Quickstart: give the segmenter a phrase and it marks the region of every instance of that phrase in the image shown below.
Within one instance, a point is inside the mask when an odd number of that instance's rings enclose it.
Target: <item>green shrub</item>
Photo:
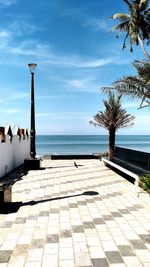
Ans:
[[[101,161],[102,157],[108,157],[108,152],[106,152],[108,151],[104,152],[99,155],[99,158]]]
[[[140,177],[140,181],[139,186],[142,187],[143,190],[148,192],[150,195],[150,174],[145,174],[147,175],[144,175]]]

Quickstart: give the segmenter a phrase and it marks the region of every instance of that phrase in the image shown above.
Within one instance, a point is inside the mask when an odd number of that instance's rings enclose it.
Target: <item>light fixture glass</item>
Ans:
[[[37,66],[37,64],[33,63],[29,63],[28,65],[31,73],[34,73]]]

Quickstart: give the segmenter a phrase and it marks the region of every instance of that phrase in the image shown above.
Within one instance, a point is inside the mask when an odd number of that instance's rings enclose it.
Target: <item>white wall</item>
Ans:
[[[12,138],[12,142],[7,134],[5,137],[5,142],[1,143],[0,141],[0,177],[1,177],[8,173],[17,167],[24,163],[24,159],[28,157],[29,157],[30,149],[30,138],[25,135],[25,139],[24,140],[22,136],[21,139],[18,135],[14,135]]]

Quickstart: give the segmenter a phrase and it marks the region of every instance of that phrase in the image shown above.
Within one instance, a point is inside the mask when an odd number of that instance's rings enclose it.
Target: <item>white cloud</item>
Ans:
[[[18,100],[25,99],[30,97],[30,94],[25,92],[13,92],[13,88],[11,89],[9,88],[5,90],[6,94],[4,95],[3,96],[1,99],[4,103],[5,102],[9,100],[9,101],[14,100]]]
[[[41,61],[41,64],[54,65],[62,66],[68,68],[88,69],[94,69],[99,68],[103,66],[111,64],[115,65],[119,65],[130,64],[128,63],[132,60],[129,58],[129,59],[127,58],[121,59],[120,53],[119,52],[117,56],[115,52],[114,51],[115,56],[113,56],[102,58],[97,59],[95,58],[85,58],[81,56],[69,55],[71,56],[61,56],[51,53],[47,53],[46,59]]]
[[[82,78],[78,79],[66,80],[66,84],[70,87],[75,89],[75,90],[88,92],[97,93],[99,90],[100,85],[96,83],[96,80],[95,82],[94,78]]]
[[[65,112],[61,113],[61,116],[60,114],[56,114],[44,112],[37,112],[36,115],[36,117],[48,117],[52,120],[56,121],[57,120],[79,120],[77,119],[81,120],[85,120],[86,118],[86,121],[88,116],[87,112]]]
[[[16,3],[18,1],[14,0],[0,0],[0,7],[1,5],[5,6],[9,6]]]
[[[77,62],[72,62],[72,63],[75,67],[84,68],[96,68],[106,65],[110,63],[112,63],[112,59],[110,58],[105,58],[107,59],[90,60],[86,60],[82,59],[82,61],[80,60],[75,61]]]
[[[68,130],[67,132],[66,127],[64,127],[57,125],[54,126],[52,125],[48,126],[41,126],[39,129],[37,125],[37,132],[38,134],[42,134],[46,135],[44,134],[49,134],[60,135],[68,133]]]
[[[5,50],[11,40],[11,35],[9,31],[5,30],[1,30],[0,33],[0,48],[1,50]]]
[[[11,54],[15,55],[16,56],[31,56],[46,57],[50,52],[50,46],[46,44],[41,43],[37,40],[31,39],[27,39],[29,40],[26,40],[17,44],[16,46],[10,46],[10,44],[7,48],[7,51]]]
[[[37,56],[41,58],[47,58],[47,56],[51,55],[51,47],[49,44],[45,43],[33,38],[30,38],[26,37],[23,41],[18,39],[18,36],[22,34],[28,36],[28,35],[33,33],[39,29],[33,26],[35,25],[28,25],[28,23],[22,22],[22,27],[16,22],[14,22],[14,27],[11,25],[9,26],[5,29],[0,29],[0,51],[4,54],[8,54],[18,56]],[[22,30],[23,27],[23,32]]]
[[[85,27],[95,31],[108,31],[106,32],[110,31],[110,22],[105,19],[97,18],[88,18],[84,24],[83,22],[83,27]]]
[[[26,37],[23,41],[18,39],[18,24],[16,23],[14,28],[9,26],[8,25],[8,29],[4,29],[0,30],[0,51],[3,57],[7,55],[15,56],[15,59],[19,58],[19,56],[38,58],[40,65],[48,65],[59,66],[67,68],[76,68],[85,69],[99,68],[105,65],[112,64],[125,64],[129,62],[127,59],[123,60],[119,60],[120,54],[117,57],[114,50],[113,55],[109,57],[105,56],[105,58],[100,58],[84,57],[76,55],[70,55],[66,56],[57,54],[52,51],[52,47],[49,43],[43,42],[37,39]],[[28,26],[26,23],[26,36],[28,36],[27,31],[28,33],[28,27],[31,28],[31,32],[37,31],[34,26]],[[11,60],[5,60],[5,64],[11,64]],[[1,58],[1,64],[4,63]],[[19,63],[17,64],[21,64],[22,60],[20,62],[18,59]],[[13,63],[14,65],[14,60]]]
[[[79,22],[81,26],[81,27],[92,30],[93,31],[110,31],[110,29],[112,25],[111,20],[108,18],[96,18],[92,16],[91,16],[84,11],[86,10],[82,10],[77,8],[71,8],[73,9],[64,8],[66,9],[62,11],[61,16],[69,17],[69,18]]]
[[[16,100],[28,98],[30,95],[29,93],[21,92],[15,92],[10,94],[12,95],[9,97],[9,98],[13,100]]]
[[[113,57],[103,59],[103,58],[98,59],[94,59],[84,58],[80,56],[71,55],[67,57],[68,56],[60,56],[47,51],[46,59],[41,62],[41,63],[46,64],[53,65],[57,65],[69,68],[98,68],[108,64],[114,62],[114,58],[111,58]]]
[[[19,36],[19,37],[24,35],[24,34],[28,36],[33,34],[42,30],[42,31],[45,30],[41,27],[35,25],[31,23],[29,22],[31,21],[18,20],[20,21],[16,20],[12,22],[10,26],[9,24],[9,30],[11,30],[13,32],[17,32],[17,36]]]
[[[4,31],[1,31],[0,34],[0,40],[7,39],[9,35],[8,32]]]
[[[82,80],[72,79],[74,80],[70,80],[67,82],[70,86],[71,84],[71,87],[74,87],[80,90],[85,90],[86,89],[87,91],[87,85],[89,88],[89,83],[88,85],[87,80]]]
[[[141,115],[135,114],[135,118],[133,127],[124,129],[120,129],[118,132],[118,134],[135,134],[142,135],[146,134],[144,135],[148,135],[150,134],[149,127],[146,125],[148,125],[150,116],[148,115],[144,115],[146,114]]]
[[[130,102],[127,102],[122,104],[123,108],[134,108],[138,109],[139,105],[139,103],[134,101]]]
[[[19,113],[23,111],[22,110],[13,108],[9,108],[11,109],[6,109],[0,110],[0,113],[11,114]]]
[[[4,89],[0,87],[1,96],[0,101],[0,103],[10,103],[10,101],[21,100],[22,100],[26,99],[30,97],[30,94],[25,92],[12,92],[15,90],[12,88],[5,88],[5,91],[2,90]],[[5,110],[4,111],[5,113]]]
[[[36,117],[52,117],[52,114],[43,112],[37,112],[36,115]]]
[[[43,100],[48,99],[61,99],[65,97],[64,95],[40,95],[35,97],[37,98],[36,99],[38,100],[45,99]]]
[[[115,64],[120,64],[120,61],[115,57],[101,58],[97,59],[89,58],[85,58],[80,56],[72,55],[68,56],[58,55],[52,52],[51,46],[50,45],[46,43],[42,43],[38,40],[34,39],[27,39],[23,41],[17,42],[16,42],[14,33],[13,33],[6,31],[1,31],[0,34],[0,51],[2,51],[4,56],[4,54],[9,54],[15,56],[27,56],[38,57],[38,61],[39,60],[41,65],[45,65],[62,66],[68,68],[98,68],[111,63]],[[5,63],[8,64],[8,62]]]
[[[150,115],[137,115],[135,119],[135,126],[137,123],[137,125],[142,127],[143,126],[147,125],[149,121],[150,117]],[[142,129],[143,131],[143,128]],[[149,128],[148,129],[149,131]]]

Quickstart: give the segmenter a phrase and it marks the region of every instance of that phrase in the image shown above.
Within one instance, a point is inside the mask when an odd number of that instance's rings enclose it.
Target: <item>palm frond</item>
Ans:
[[[120,33],[126,32],[126,35],[123,44],[123,48],[127,47],[126,46],[126,41],[128,37],[130,40],[130,51],[133,52],[133,46],[134,44],[138,45],[140,44],[142,50],[147,59],[150,60],[150,56],[147,52],[145,48],[145,43],[148,44],[150,43],[150,14],[149,1],[147,0],[123,0],[127,5],[129,9],[129,14],[123,13],[117,13],[112,16],[113,19],[117,19],[121,22],[120,23],[112,28],[111,32],[115,31],[122,32]]]
[[[150,64],[148,60],[135,60],[132,65],[133,65],[137,72],[137,75],[135,76],[126,76],[121,79],[118,80],[113,83],[113,87],[105,87],[101,88],[102,90],[102,92],[106,93],[115,92],[122,95],[125,95],[132,98],[132,99],[136,98],[141,99],[140,107],[139,108],[145,107],[149,105],[150,105]]]
[[[123,80],[122,80],[115,82],[114,87],[117,92],[123,95],[126,95],[134,99],[134,98],[141,99],[140,108],[142,107],[144,102],[148,105],[150,101],[150,87],[145,84],[143,85],[142,81],[136,78],[131,77],[127,77]]]
[[[145,84],[143,85],[142,81],[135,77],[127,77],[122,80],[119,80],[114,83],[114,86],[116,90],[120,93],[128,95],[134,98],[134,97],[143,98],[143,95],[145,95],[145,97],[150,97],[149,86],[148,86]]]
[[[138,109],[143,109],[141,108],[149,107],[150,105],[150,101],[146,100],[146,102],[145,100],[143,101],[142,101]],[[146,103],[148,104],[143,104],[143,103],[145,101]]]
[[[125,49],[126,47],[126,41],[129,35],[128,31],[124,39],[122,49]]]
[[[117,19],[123,22],[130,19],[132,17],[128,14],[124,13],[115,13],[111,18],[113,19]]]
[[[142,78],[143,82],[145,82],[149,84],[150,84],[150,65],[148,61],[143,61],[135,60],[132,64],[136,70],[138,75],[140,78],[141,80]]]
[[[128,6],[129,10],[132,10],[132,4],[127,0],[123,0]]]
[[[103,101],[105,108],[104,112],[100,112],[96,114],[93,118],[93,119],[94,120],[89,122],[95,126],[98,126],[103,127],[109,130],[110,132],[112,129],[116,130],[120,128],[122,128],[132,126],[134,117],[127,113],[125,109],[121,108],[121,95],[115,96],[116,95],[112,92],[109,92],[108,99],[109,100],[103,100]]]
[[[125,31],[129,32],[129,26],[128,21],[123,21],[125,22],[122,22],[119,24],[113,27],[112,26],[111,32],[116,31],[116,30],[122,32],[127,32]]]
[[[114,87],[102,87],[101,89],[103,93],[104,93],[108,94],[114,90]]]
[[[139,5],[139,9],[142,11],[146,11],[144,10],[148,9],[149,4],[149,0],[140,0]]]
[[[128,34],[130,37],[130,46],[132,46],[136,41],[137,46],[138,44],[138,32],[136,30],[129,28],[129,30]]]

